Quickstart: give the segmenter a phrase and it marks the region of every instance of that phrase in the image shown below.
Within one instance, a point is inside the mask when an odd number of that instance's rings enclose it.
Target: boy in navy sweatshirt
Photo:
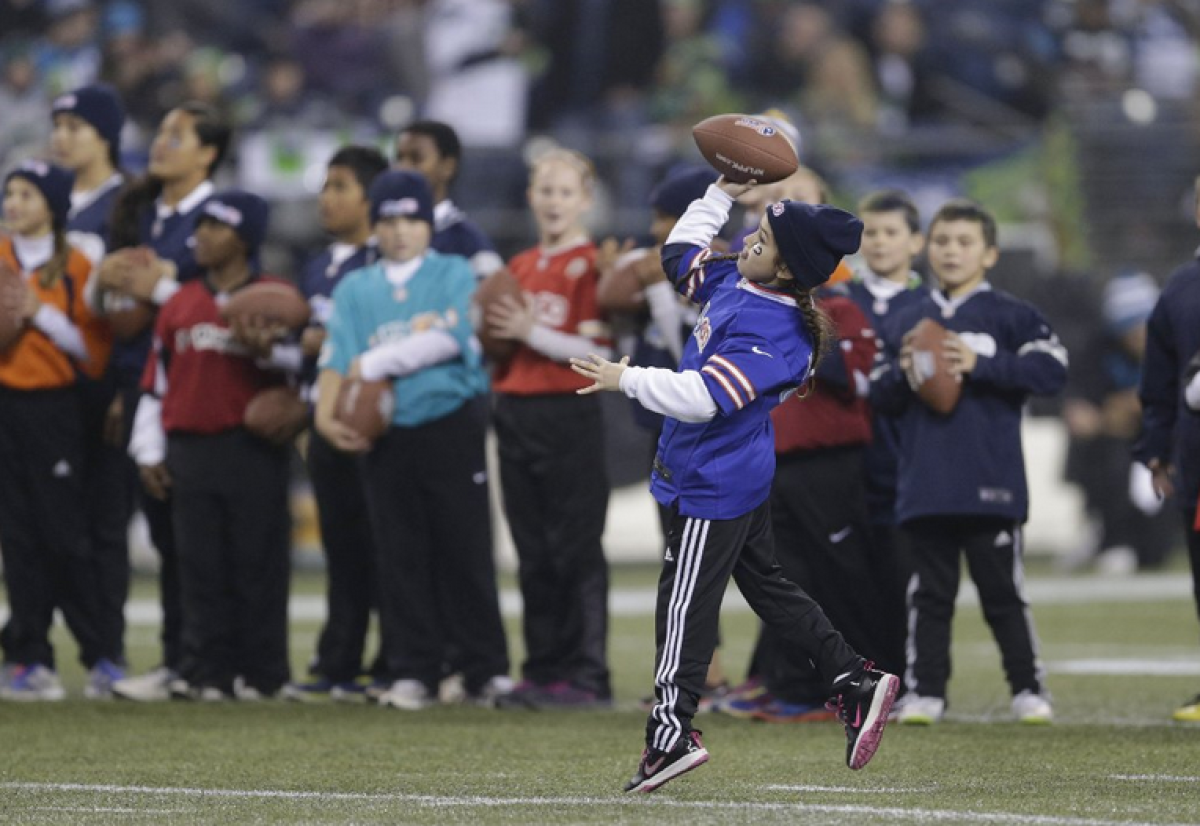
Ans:
[[[928,259],[940,287],[893,317],[881,330],[885,359],[873,378],[871,402],[898,417],[901,426],[896,515],[913,557],[915,573],[908,590],[909,630],[906,682],[911,694],[898,718],[904,723],[931,724],[943,717],[950,669],[950,631],[960,572],[960,555],[965,553],[969,572],[979,591],[984,614],[1000,649],[1004,668],[1013,696],[1013,714],[1024,723],[1048,723],[1053,716],[1023,585],[1021,526],[1027,518],[1028,500],[1020,433],[1022,408],[1029,395],[1049,395],[1060,391],[1066,380],[1067,354],[1041,313],[1029,304],[992,288],[985,277],[998,258],[995,218],[974,202],[954,199],[943,206],[930,222]],[[952,371],[963,384],[961,398],[949,415],[938,414],[921,402],[907,381],[914,360],[908,334],[922,318],[934,318],[948,330],[944,348]]]

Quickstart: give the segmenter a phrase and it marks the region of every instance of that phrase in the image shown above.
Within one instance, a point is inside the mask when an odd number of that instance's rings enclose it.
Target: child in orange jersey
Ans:
[[[0,304],[21,307],[24,330],[0,352],[0,544],[11,616],[0,635],[5,664],[0,680],[0,698],[22,700],[60,700],[66,695],[57,675],[49,634],[55,608],[61,607],[81,649],[81,659],[89,669],[120,654],[101,650],[89,573],[92,563],[86,523],[82,483],[82,417],[75,385],[81,371],[94,378],[104,373],[110,346],[105,326],[91,316],[83,296],[91,270],[90,261],[66,242],[65,230],[73,176],[62,168],[30,160],[8,174],[4,183],[3,216],[12,236],[0,240],[0,265],[21,273],[20,286],[9,286]]]
[[[588,383],[571,371],[568,360],[595,351],[609,353],[608,332],[596,302],[596,249],[582,222],[591,206],[595,175],[591,162],[579,153],[556,149],[534,161],[527,197],[539,230],[539,245],[514,257],[508,265],[524,291],[524,302],[511,299],[490,309],[486,321],[494,335],[521,343],[510,360],[497,365],[494,377],[495,419],[505,511],[517,551],[524,608],[525,659],[521,681],[502,705],[525,706],[587,706],[612,702],[606,650],[608,571],[601,542],[610,490],[604,470],[603,424],[599,399],[574,392]]]

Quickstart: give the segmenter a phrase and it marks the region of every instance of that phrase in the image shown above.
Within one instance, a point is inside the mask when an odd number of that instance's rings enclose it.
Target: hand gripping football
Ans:
[[[0,351],[15,343],[24,328],[24,321],[22,314],[26,288],[19,272],[0,261]]]
[[[305,429],[309,422],[308,406],[294,389],[283,385],[262,390],[251,398],[244,413],[243,425],[252,433],[277,445],[285,445]]]
[[[509,295],[519,301],[523,301],[523,294],[519,283],[509,270],[502,268],[490,275],[478,288],[473,297],[472,320],[477,337],[487,358],[494,362],[502,362],[508,360],[517,349],[518,342],[493,336],[489,331],[486,320],[488,311],[492,304]]]
[[[262,281],[253,283],[233,292],[221,310],[222,316],[229,320],[237,319],[250,324],[257,318],[268,324],[278,324],[289,329],[298,329],[305,326],[310,319],[311,311],[307,301],[299,290],[289,284],[270,281]]]
[[[360,378],[348,378],[341,382],[334,412],[334,418],[368,440],[372,442],[384,434],[391,425],[394,409],[394,398],[392,384],[387,380],[366,381]]]
[[[934,411],[942,415],[950,415],[961,397],[962,389],[961,379],[952,373],[943,348],[948,331],[935,320],[925,317],[905,337],[912,349],[912,362],[907,377],[910,385],[921,401]]]
[[[693,127],[693,137],[701,153],[713,168],[731,182],[744,183],[752,179],[761,184],[779,181],[793,174],[798,169],[798,159],[794,148],[786,136],[775,126],[766,120],[743,114],[727,114],[710,117]]]

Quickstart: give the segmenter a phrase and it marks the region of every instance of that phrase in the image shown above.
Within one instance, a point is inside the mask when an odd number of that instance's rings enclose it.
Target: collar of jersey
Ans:
[[[81,192],[72,192],[69,215],[73,217],[86,208],[97,201],[104,194],[114,188],[123,184],[124,178],[120,173],[114,172],[111,176],[94,189]]]
[[[992,287],[989,282],[985,281],[967,294],[951,299],[946,296],[941,289],[931,290],[931,295],[936,304],[944,311],[946,310],[955,311],[973,297],[979,293],[991,291]]]
[[[156,217],[161,220],[177,214],[187,214],[197,207],[213,193],[215,185],[209,180],[205,180],[196,187],[173,208],[165,206],[160,199],[155,202]]]
[[[578,247],[582,247],[592,242],[585,234],[567,243],[553,247],[548,247],[540,244],[538,249],[540,256],[544,258],[554,257],[567,252]]]
[[[865,268],[856,275],[856,280],[863,284],[874,298],[888,300],[905,291],[916,289],[922,285],[922,280],[919,274],[911,270],[906,281],[902,284],[888,280],[877,274],[869,268]]]
[[[386,278],[394,287],[400,287],[407,283],[416,273],[428,257],[428,252],[406,262],[395,262],[384,259],[380,261]]]
[[[465,214],[448,198],[434,205],[434,228],[436,232],[440,232],[463,220]]]
[[[750,293],[772,301],[792,307],[798,307],[796,299],[792,295],[779,290],[754,283],[749,281],[743,277],[738,282],[737,287]]]

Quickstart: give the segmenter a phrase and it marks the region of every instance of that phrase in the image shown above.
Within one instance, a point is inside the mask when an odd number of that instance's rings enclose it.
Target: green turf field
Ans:
[[[648,691],[652,666],[652,616],[634,599],[613,618],[610,644],[619,708],[609,712],[499,712],[468,708],[442,708],[418,713],[331,704],[166,704],[150,706],[72,699],[60,704],[0,705],[0,824],[440,824],[444,823],[833,824],[1048,824],[1200,823],[1200,725],[1172,724],[1171,708],[1200,689],[1200,634],[1183,573],[1118,581],[1032,577],[1037,619],[1059,720],[1053,727],[1029,728],[1006,722],[1008,700],[994,647],[975,604],[961,605],[955,633],[951,710],[946,723],[923,731],[890,726],[876,759],[861,773],[845,769],[842,729],[831,723],[779,726],[742,722],[711,715],[697,719],[712,761],[653,795],[630,798],[619,791],[639,758],[643,720],[636,701]],[[740,676],[754,632],[754,619],[732,604],[724,622],[726,662]],[[131,653],[138,670],[155,665],[157,628],[143,621],[130,628]],[[293,623],[294,663],[299,670],[311,652],[317,624],[309,620]],[[613,588],[646,596],[654,574],[637,569],[616,571]],[[76,697],[82,680],[72,644],[59,633],[62,672]],[[308,574],[296,583],[300,594],[319,594],[320,578]],[[134,595],[152,601],[152,585],[142,582]],[[519,643],[515,618],[509,618],[510,640]]]

